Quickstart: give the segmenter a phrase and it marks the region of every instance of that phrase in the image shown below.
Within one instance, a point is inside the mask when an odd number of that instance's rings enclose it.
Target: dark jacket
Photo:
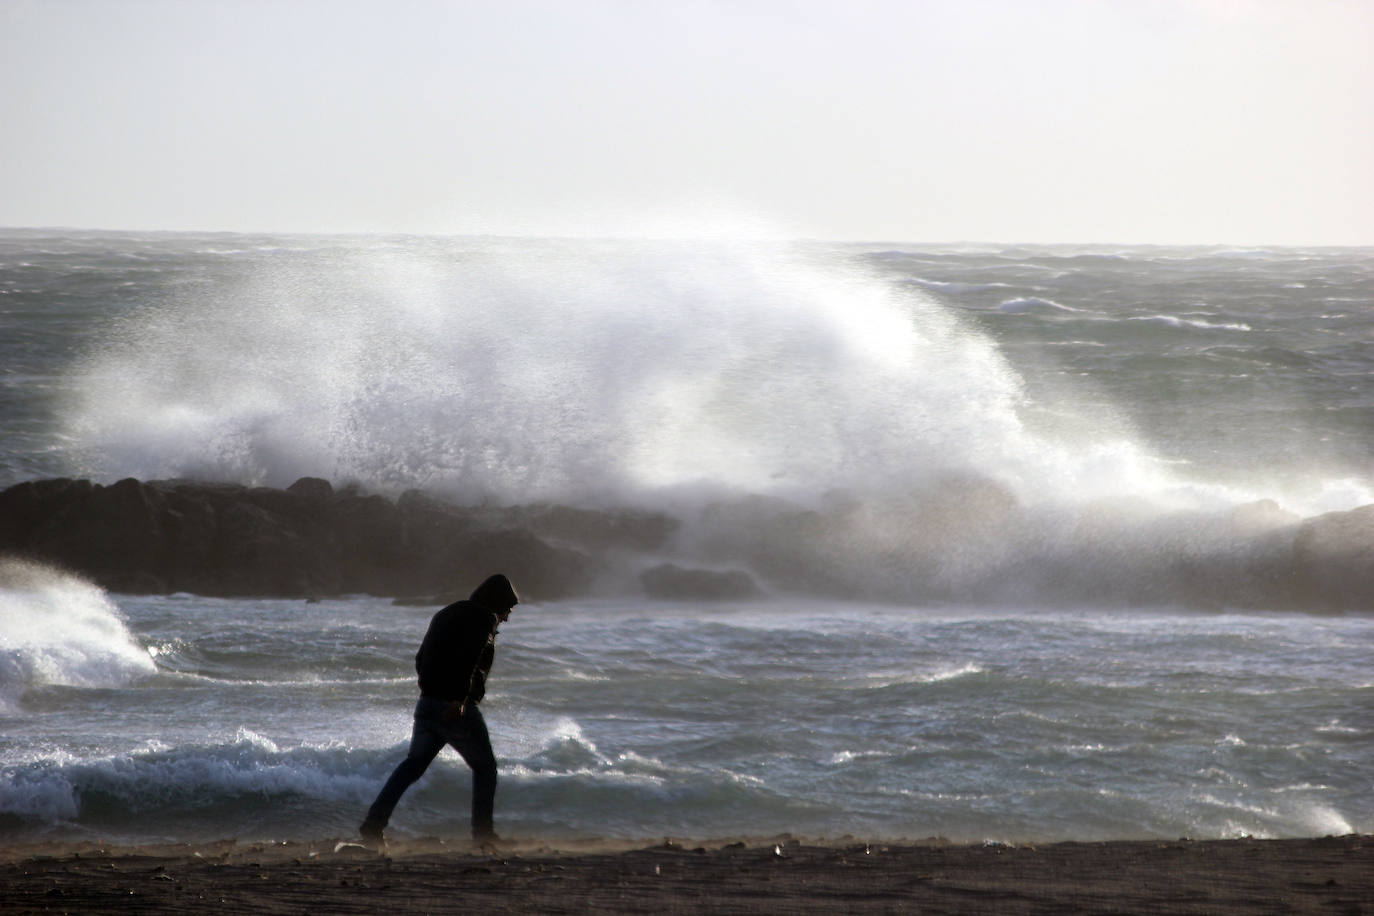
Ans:
[[[434,615],[415,659],[421,694],[426,697],[475,703],[481,701],[494,656],[495,637],[500,621],[495,608],[505,609],[516,604],[515,594],[504,577],[492,577],[475,591],[470,599],[449,605]]]

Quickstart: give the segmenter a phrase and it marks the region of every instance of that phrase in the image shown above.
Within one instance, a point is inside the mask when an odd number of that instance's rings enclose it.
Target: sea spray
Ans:
[[[467,502],[663,508],[684,522],[677,544],[628,568],[624,583],[660,562],[752,571],[766,590],[899,600],[1179,602],[1202,605],[1290,606],[1284,583],[1302,518],[1374,502],[1368,467],[1370,398],[1357,383],[1365,357],[1350,344],[1369,329],[1355,303],[1368,287],[1367,259],[1353,252],[1278,252],[1238,262],[1201,250],[915,249],[884,251],[832,245],[694,241],[174,236],[159,240],[115,238],[72,254],[114,303],[60,381],[62,472],[100,479],[190,477],[285,485],[306,474],[389,494],[417,486]]]
[[[131,635],[117,606],[99,588],[75,576],[53,568],[16,559],[0,558],[0,707],[12,705],[30,688],[44,685],[82,687],[116,687],[156,670],[150,655]]]
[[[949,471],[986,476],[1029,498],[1133,487],[1160,490],[1171,483],[1148,453],[1126,441],[1108,439],[1070,449],[1028,433],[1021,420],[1022,382],[990,338],[929,297],[881,278],[858,261],[829,252],[759,243],[462,241],[344,247],[263,260],[233,281],[182,293],[134,314],[81,368],[68,426],[93,475],[190,476],[284,485],[307,473],[392,489],[421,486],[475,501],[639,502],[689,490],[780,495],[808,502],[835,488],[894,493]]]

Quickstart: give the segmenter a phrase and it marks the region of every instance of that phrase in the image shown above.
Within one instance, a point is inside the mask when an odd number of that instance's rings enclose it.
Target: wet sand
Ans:
[[[212,909],[218,913],[412,913],[469,911],[485,913],[900,913],[1130,913],[1135,914],[1374,913],[1374,835],[1294,840],[1141,841],[957,846],[937,840],[891,843],[801,841],[785,837],[739,841],[545,845],[530,841],[511,843],[491,853],[433,839],[393,845],[383,852],[337,841],[275,844],[216,843],[178,846],[108,847],[94,844],[0,847],[0,913],[185,913]]]

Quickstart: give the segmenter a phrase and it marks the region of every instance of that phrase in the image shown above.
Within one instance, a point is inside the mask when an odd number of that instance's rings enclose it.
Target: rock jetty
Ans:
[[[142,482],[131,478],[104,487],[86,480],[52,479],[23,482],[0,493],[0,550],[61,566],[87,576],[109,590],[131,593],[187,592],[213,596],[319,596],[358,593],[400,597],[463,594],[494,569],[506,572],[530,598],[555,599],[586,592],[614,553],[663,547],[677,525],[667,516],[629,511],[593,512],[558,505],[503,509],[461,507],[418,491],[407,491],[395,500],[334,487],[322,478],[303,478],[285,489],[185,481]]]
[[[530,600],[553,600],[583,595],[625,595],[665,600],[734,601],[777,595],[905,603],[1013,606],[1183,606],[1212,611],[1228,608],[1374,613],[1374,505],[1302,519],[1267,500],[1212,513],[1152,513],[1130,503],[1095,503],[1067,511],[1026,508],[998,484],[981,478],[951,477],[879,501],[838,492],[809,507],[771,497],[745,496],[708,505],[684,519],[644,508],[592,509],[552,504],[515,506],[461,505],[416,489],[391,498],[307,477],[284,489],[179,480],[102,484],[67,478],[29,481],[0,491],[0,552],[60,566],[116,592],[298,597],[367,594],[442,604],[494,570],[506,572]]]

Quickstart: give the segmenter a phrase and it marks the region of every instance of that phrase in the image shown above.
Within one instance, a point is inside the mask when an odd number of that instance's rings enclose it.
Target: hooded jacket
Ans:
[[[477,703],[485,696],[485,685],[494,657],[495,638],[500,621],[498,612],[518,604],[518,598],[505,576],[495,575],[483,582],[468,599],[447,606],[434,615],[416,656],[415,662],[422,696],[444,700]]]

